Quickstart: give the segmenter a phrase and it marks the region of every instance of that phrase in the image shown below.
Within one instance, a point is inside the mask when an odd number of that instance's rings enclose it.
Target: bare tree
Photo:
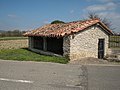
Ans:
[[[109,19],[105,17],[101,17],[100,15],[95,12],[88,12],[88,18],[93,19],[93,18],[97,18],[109,28],[113,30],[114,29],[116,29],[112,27],[112,23]]]
[[[98,14],[97,14],[94,12],[90,12],[92,11],[88,12],[88,18],[93,19],[93,18],[97,18],[101,19]]]

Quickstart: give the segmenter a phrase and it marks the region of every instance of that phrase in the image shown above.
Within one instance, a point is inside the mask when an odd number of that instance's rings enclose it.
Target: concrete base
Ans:
[[[63,57],[64,56],[60,55],[50,52],[41,50],[30,48],[29,47],[30,50],[35,52],[38,53],[46,55],[53,56]]]

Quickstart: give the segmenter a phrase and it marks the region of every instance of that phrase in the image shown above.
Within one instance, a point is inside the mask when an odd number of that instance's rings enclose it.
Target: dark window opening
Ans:
[[[41,37],[36,37],[38,36],[34,37],[33,38],[33,44],[34,42],[33,46],[36,50],[37,49],[43,50],[43,38]]]
[[[58,54],[63,55],[63,38],[47,38],[47,50],[54,53]]]

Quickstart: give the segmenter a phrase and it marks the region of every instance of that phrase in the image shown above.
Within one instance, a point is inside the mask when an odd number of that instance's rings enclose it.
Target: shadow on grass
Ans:
[[[25,53],[29,52],[29,55],[25,56],[27,57],[31,57],[29,58],[33,61],[38,61],[49,62],[60,63],[65,64],[69,62],[69,60],[64,57],[54,56],[50,55],[46,55],[35,52],[32,51],[28,48],[20,48],[23,50],[28,51]],[[30,54],[31,52],[31,56]]]

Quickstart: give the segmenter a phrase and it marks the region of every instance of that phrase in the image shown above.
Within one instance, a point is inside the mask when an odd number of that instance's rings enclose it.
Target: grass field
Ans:
[[[0,59],[8,60],[12,60],[25,61],[36,61],[51,62],[60,63],[64,64],[68,63],[68,60],[62,57],[49,56],[43,55],[38,54],[28,50],[29,49],[1,49],[0,52]]]
[[[23,48],[27,48],[28,46],[28,39],[19,39],[15,40],[16,39],[12,40],[0,40],[0,49],[14,49]]]
[[[24,39],[28,39],[28,37],[0,37],[0,40],[19,40]]]
[[[66,58],[60,57],[51,56],[41,55],[28,50],[27,48],[25,49],[21,49],[21,48],[28,47],[28,37],[0,37],[0,59],[8,60],[12,60],[25,61],[39,61],[48,62],[63,63],[63,64],[68,63],[68,60]]]

